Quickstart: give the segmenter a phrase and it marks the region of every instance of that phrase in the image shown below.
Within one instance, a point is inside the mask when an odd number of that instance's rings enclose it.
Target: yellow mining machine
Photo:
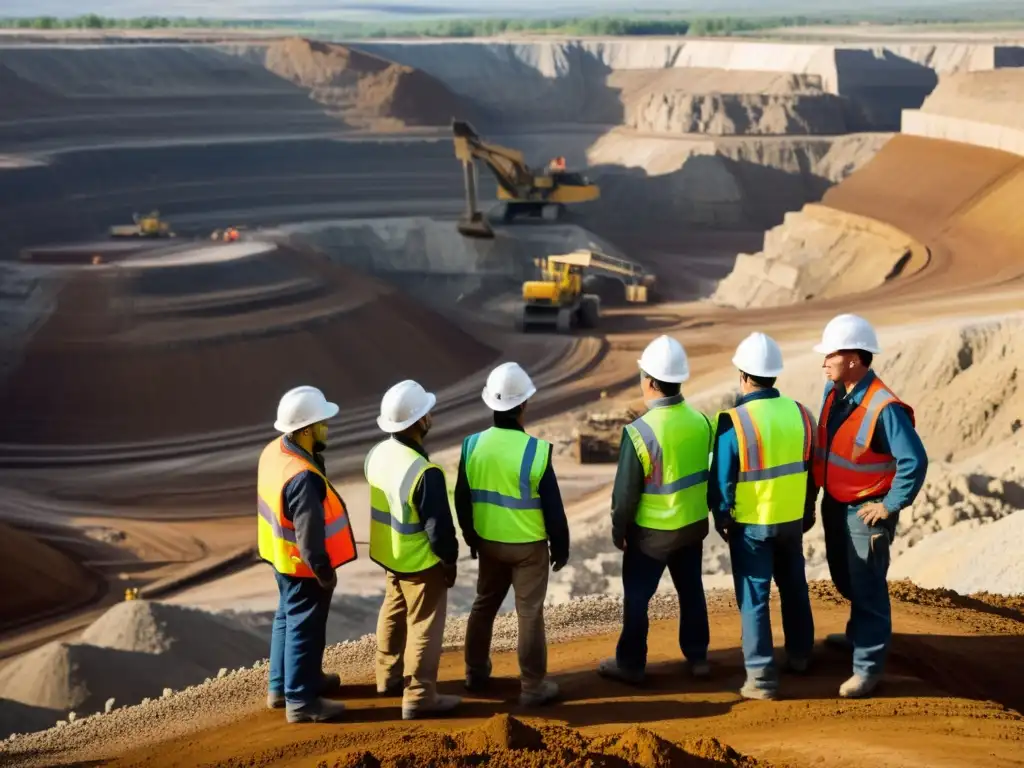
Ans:
[[[175,236],[168,223],[160,218],[159,211],[155,210],[146,215],[133,214],[134,225],[117,225],[110,227],[110,237],[132,237],[155,238],[171,237]]]
[[[554,255],[535,260],[540,272],[540,279],[524,282],[522,286],[523,303],[519,309],[516,320],[518,331],[553,329],[560,333],[570,333],[575,327],[594,328],[600,323],[600,299],[597,295],[584,293],[584,277],[588,270],[613,275],[624,284],[626,302],[647,303],[648,289],[656,279],[635,262],[590,250],[578,250],[564,255]]]
[[[599,187],[591,182],[582,174],[565,170],[564,158],[557,158],[542,170],[531,169],[526,163],[522,152],[482,141],[468,122],[454,120],[452,126],[455,155],[463,164],[467,205],[466,214],[456,227],[463,236],[479,238],[495,238],[494,233],[483,213],[477,209],[476,174],[476,160],[483,160],[498,182],[497,198],[505,203],[504,223],[512,224],[517,217],[539,218],[550,221],[558,219],[565,205],[592,201],[599,197]]]

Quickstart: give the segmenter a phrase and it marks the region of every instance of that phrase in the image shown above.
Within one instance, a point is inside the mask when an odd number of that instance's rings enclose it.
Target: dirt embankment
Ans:
[[[300,38],[294,38],[270,44],[266,49],[264,63],[269,71],[309,91],[312,99],[342,116],[345,122],[355,127],[381,129],[390,127],[448,125],[453,117],[464,115],[465,109],[460,100],[440,81],[418,70],[339,45]]]
[[[0,440],[14,443],[101,444],[167,439],[266,425],[268,437],[277,401],[288,388],[314,383],[345,410],[374,399],[395,382],[412,376],[435,390],[482,369],[497,352],[384,282],[331,263],[325,256],[292,248],[271,250],[234,260],[133,267],[129,264],[72,272],[57,297],[57,307],[27,345],[1,391],[4,401],[16,407],[0,428]]]
[[[30,534],[0,523],[0,583],[9,586],[0,593],[0,626],[6,628],[54,610],[88,601],[97,591],[96,579],[75,561]]]

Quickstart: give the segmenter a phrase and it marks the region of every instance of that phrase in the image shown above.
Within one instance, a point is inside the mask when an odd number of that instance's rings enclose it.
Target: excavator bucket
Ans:
[[[481,239],[493,239],[497,236],[487,220],[482,213],[476,211],[475,215],[462,217],[457,224],[457,229],[459,233],[466,237]]]

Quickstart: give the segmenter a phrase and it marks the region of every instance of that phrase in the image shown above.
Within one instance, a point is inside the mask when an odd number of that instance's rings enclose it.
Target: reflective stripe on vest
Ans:
[[[381,566],[397,573],[418,573],[436,565],[440,560],[432,550],[413,498],[419,480],[428,468],[437,466],[412,449],[395,439],[387,439],[369,451],[364,467],[365,476],[370,488],[371,519],[370,530],[370,558]]]
[[[260,557],[273,565],[278,572],[287,575],[306,578],[315,578],[315,574],[303,560],[297,544],[294,526],[284,515],[284,490],[290,480],[303,471],[313,471],[325,481],[326,491],[323,507],[325,534],[325,547],[331,566],[335,569],[358,558],[355,543],[347,512],[340,496],[317,466],[303,456],[289,449],[284,438],[277,438],[261,452],[258,469],[257,537]]]
[[[645,483],[638,507],[635,522],[641,527],[659,530],[677,530],[708,518],[706,491],[709,472],[710,424],[703,415],[684,402],[653,408],[627,426],[626,430],[633,444],[645,472]]]
[[[517,430],[494,427],[467,437],[463,443],[463,460],[472,498],[474,529],[482,539],[505,543],[525,543],[546,540],[547,536],[539,493],[539,484],[550,457],[550,443]]]
[[[896,461],[891,455],[874,452],[870,446],[881,414],[887,406],[898,405],[906,410],[913,425],[915,421],[913,409],[902,401],[874,374],[860,402],[855,406],[829,443],[827,430],[828,418],[838,396],[831,382],[826,386],[818,428],[818,439],[814,455],[813,468],[816,484],[835,500],[845,503],[851,503],[863,499],[883,495],[888,492],[896,473]]]
[[[769,525],[794,521],[803,518],[807,487],[807,476],[811,462],[814,432],[813,417],[805,407],[788,398],[778,397],[753,400],[722,413],[729,416],[736,431],[739,459],[733,516],[738,523]]]

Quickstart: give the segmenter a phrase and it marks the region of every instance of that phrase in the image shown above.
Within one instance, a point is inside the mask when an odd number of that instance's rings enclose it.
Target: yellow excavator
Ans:
[[[647,273],[638,263],[590,250],[578,250],[570,253],[534,260],[540,272],[540,279],[524,282],[522,286],[522,305],[517,309],[516,326],[522,333],[531,330],[554,330],[559,333],[569,333],[575,328],[595,328],[600,322],[600,296],[584,293],[584,275],[589,270],[614,275],[624,283],[626,302],[646,303],[648,299],[648,287],[654,284],[655,276]]]
[[[171,237],[175,236],[168,223],[160,218],[160,212],[155,210],[146,215],[133,214],[134,225],[115,225],[110,228],[110,237],[139,237],[150,238]]]
[[[463,236],[490,239],[496,236],[485,216],[477,207],[476,174],[476,160],[483,160],[498,182],[497,196],[505,205],[504,223],[513,224],[517,217],[541,218],[550,221],[559,219],[564,205],[592,201],[600,196],[599,187],[591,182],[582,174],[565,170],[564,158],[556,158],[545,170],[534,170],[527,165],[522,152],[483,141],[468,122],[455,120],[452,125],[455,156],[462,162],[465,182],[467,209],[457,228]]]

